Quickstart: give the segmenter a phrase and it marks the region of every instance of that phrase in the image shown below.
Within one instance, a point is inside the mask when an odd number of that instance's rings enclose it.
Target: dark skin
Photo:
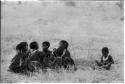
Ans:
[[[103,51],[102,49],[102,55],[101,62],[96,61],[96,62],[98,65],[99,66],[108,70],[110,69],[112,63],[113,65],[114,62],[111,56],[109,55],[108,59],[107,60],[103,60],[103,56],[105,59],[108,55],[108,51]]]
[[[102,51],[102,56],[104,56],[106,58],[108,56],[108,52]],[[97,60],[96,61],[97,63]]]
[[[102,55],[106,58],[108,56],[108,52],[102,51]]]
[[[56,66],[61,67],[62,63],[62,62],[61,58],[60,58],[63,53],[63,52],[65,48],[64,44],[61,42],[59,42],[59,47],[56,49],[55,47],[53,50],[54,61],[53,64],[54,68]]]
[[[47,52],[48,50],[49,46],[48,46],[45,44],[43,44],[42,47],[44,52]]]
[[[73,60],[70,58],[70,54],[68,50],[67,49],[67,43],[59,42],[59,47],[58,48],[53,50],[53,53],[56,58],[55,57],[56,61],[55,59],[55,65],[54,63],[55,67],[57,65],[58,67],[65,66],[63,65],[67,66],[69,64],[74,65],[74,63],[70,63],[69,61]],[[67,58],[69,59],[66,59]],[[67,63],[67,61],[68,61],[68,62]]]
[[[57,52],[57,56],[61,56],[62,58],[63,52],[66,48],[66,46],[65,48],[66,44],[61,42],[59,42],[59,46],[55,51],[56,54]]]
[[[43,61],[42,53],[36,49],[33,49],[33,51],[35,51],[35,52],[31,53],[29,58],[27,59],[26,63],[25,63],[26,65],[24,66],[29,67],[27,68],[29,71],[33,72],[33,71],[37,71],[39,68],[42,68],[42,65],[41,65]],[[36,51],[35,51],[36,50]]]
[[[28,45],[25,46],[26,51],[28,51]]]
[[[26,46],[21,46],[23,47],[19,49],[18,47],[17,50],[17,55],[10,61],[12,62],[9,68],[13,70],[15,72],[21,72],[25,69],[23,68],[22,67],[22,63],[20,61],[24,62],[26,60],[28,53],[27,54],[28,49],[28,45],[24,45]]]
[[[66,48],[66,46],[65,48],[66,44],[61,42],[59,42],[59,48],[61,48],[63,50]]]
[[[107,67],[110,67],[112,63],[112,61],[110,62],[109,63],[105,65],[106,64],[103,64],[103,68],[110,69]],[[106,58],[108,56],[108,52],[104,51],[102,51],[102,55]]]
[[[106,58],[108,56],[108,52],[102,51],[102,56],[104,56]],[[101,61],[99,65],[102,66],[103,64],[102,65]],[[96,62],[98,62],[97,59]]]
[[[44,57],[43,62],[44,60],[44,65],[45,67],[49,67],[51,63],[51,57],[52,59],[51,55],[51,51],[49,51],[49,45],[43,44],[42,44],[43,53]]]

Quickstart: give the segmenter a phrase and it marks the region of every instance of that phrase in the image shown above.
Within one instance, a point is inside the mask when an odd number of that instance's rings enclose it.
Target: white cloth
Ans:
[[[109,55],[106,57],[103,56],[103,61],[104,61],[108,60],[109,56]]]

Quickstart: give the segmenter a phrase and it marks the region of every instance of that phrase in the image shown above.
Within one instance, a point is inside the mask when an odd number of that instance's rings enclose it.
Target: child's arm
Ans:
[[[61,57],[65,56],[66,52],[66,49],[64,49],[63,54],[62,53]]]
[[[52,52],[51,56],[56,57],[56,55],[57,49],[55,47]]]
[[[102,55],[101,60],[100,62],[103,63],[103,57]]]
[[[70,52],[69,51],[65,49],[65,51],[63,53],[62,57],[70,57]]]
[[[17,59],[19,58],[18,54],[16,54],[15,57],[12,58],[11,62],[13,62]]]
[[[22,59],[18,60],[20,61],[19,64],[20,67],[22,64]]]
[[[22,66],[26,59],[26,54],[21,54],[21,56],[19,58],[19,66]]]
[[[113,64],[114,64],[114,61],[111,55],[110,58],[110,63]]]
[[[111,63],[108,63],[108,64],[101,66],[106,69],[110,69],[111,65]]]
[[[11,62],[12,62],[17,58],[17,54],[16,56],[12,58]]]

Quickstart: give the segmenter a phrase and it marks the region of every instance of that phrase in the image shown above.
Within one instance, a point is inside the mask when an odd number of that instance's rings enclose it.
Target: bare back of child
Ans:
[[[42,68],[42,64],[43,58],[42,52],[39,51],[38,48],[39,50],[38,43],[35,41],[34,41],[30,43],[30,54],[28,55],[30,55],[25,64],[26,64],[27,70],[33,72],[38,72],[40,68],[41,69]]]
[[[23,62],[27,59],[28,55],[28,51],[27,53],[28,49],[28,45],[27,42],[23,42],[19,43],[16,47],[16,50],[17,54],[16,55],[11,61],[11,63],[9,67],[9,71],[17,73],[23,73],[25,71],[22,65],[23,65]]]

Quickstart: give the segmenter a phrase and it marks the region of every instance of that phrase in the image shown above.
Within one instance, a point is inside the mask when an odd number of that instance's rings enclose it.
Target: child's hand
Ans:
[[[103,68],[109,68],[111,64],[109,63],[105,65],[103,65]]]

